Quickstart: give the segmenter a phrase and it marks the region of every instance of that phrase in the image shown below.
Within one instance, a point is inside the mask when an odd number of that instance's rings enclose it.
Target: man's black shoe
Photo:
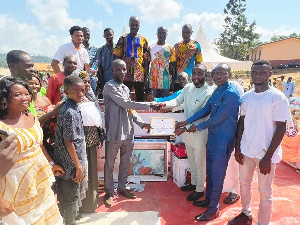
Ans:
[[[251,215],[249,216],[248,216],[243,212],[241,213],[237,216],[232,219],[228,222],[228,225],[251,225],[253,219]]]
[[[129,199],[134,199],[138,197],[132,193],[128,190],[124,189],[125,190],[120,190],[119,188],[118,192],[119,194],[124,196],[125,197]]]
[[[218,212],[209,212],[208,210],[206,211],[205,212],[201,214],[196,216],[195,219],[198,221],[210,221],[218,217],[219,215],[219,210],[216,211]]]
[[[208,208],[210,204],[211,203],[207,200],[202,200],[204,201],[194,201],[193,204],[194,205],[199,207]]]
[[[182,191],[195,191],[196,187],[196,185],[195,185],[190,184],[186,185],[182,187],[181,188]]]
[[[187,200],[190,201],[195,201],[199,199],[203,196],[204,196],[204,192],[197,192],[195,191],[193,192],[187,196]]]

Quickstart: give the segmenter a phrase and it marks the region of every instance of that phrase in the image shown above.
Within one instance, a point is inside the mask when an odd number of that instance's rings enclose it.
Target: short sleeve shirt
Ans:
[[[190,77],[192,73],[192,69],[194,68],[195,62],[200,64],[203,60],[201,51],[201,47],[199,43],[197,41],[191,40],[190,42],[186,43],[182,41],[174,45],[175,51],[176,60],[177,68],[177,74],[181,73],[182,72],[186,72],[189,76]]]
[[[61,63],[63,63],[64,58],[67,56],[74,56],[77,62],[77,69],[75,69],[79,71],[84,69],[84,64],[89,64],[90,62],[88,53],[84,46],[84,45],[81,44],[79,49],[76,49],[73,43],[68,43],[61,46],[60,47],[55,54],[53,58],[53,59],[58,61]]]
[[[170,62],[174,62],[175,60],[175,54],[174,47],[168,44],[162,45],[155,44],[155,45],[150,46],[151,60],[151,67],[149,76],[150,88],[155,89],[170,89],[171,77],[172,79],[169,69]]]
[[[124,60],[127,66],[127,73],[124,80],[125,81],[144,82],[145,66],[144,60],[145,60],[144,54],[148,52],[149,52],[148,42],[146,38],[141,35],[137,34],[139,35],[133,39],[131,38],[129,34],[127,34],[120,37],[114,49],[113,54],[119,57],[123,60]]]
[[[68,99],[65,104],[60,111],[58,118],[56,131],[55,132],[55,145],[54,149],[53,158],[54,162],[63,168],[66,174],[61,178],[66,179],[71,179],[75,177],[76,170],[75,165],[72,160],[65,145],[64,141],[73,141],[78,158],[82,166],[84,171],[87,171],[86,157],[86,151],[84,131],[82,119],[78,106],[74,101]]]
[[[64,88],[63,83],[66,76],[65,75],[63,72],[60,72],[60,73],[52,75],[49,80],[48,86],[46,94],[46,97],[50,100],[51,104],[56,105],[59,101],[59,96],[64,92]]]
[[[241,116],[245,116],[244,125],[244,131],[242,136],[241,145],[241,153],[251,158],[255,158],[262,159],[264,156],[267,149],[268,149],[276,129],[275,121],[284,122],[291,122],[292,120],[287,99],[282,92],[271,86],[268,90],[260,93],[256,93],[253,89],[245,93],[242,98],[241,111]],[[272,158],[272,163],[280,163],[282,156],[282,150],[280,145],[276,150]]]

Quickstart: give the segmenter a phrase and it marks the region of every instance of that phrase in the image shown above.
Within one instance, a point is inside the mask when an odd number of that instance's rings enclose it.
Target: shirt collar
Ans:
[[[226,83],[221,86],[217,86],[217,90],[223,90],[227,89],[228,85],[229,87],[229,82],[227,81]]]

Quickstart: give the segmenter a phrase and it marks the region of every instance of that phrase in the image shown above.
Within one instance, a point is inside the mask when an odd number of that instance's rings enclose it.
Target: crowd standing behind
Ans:
[[[182,40],[173,46],[166,43],[168,29],[162,26],[157,28],[157,42],[149,47],[147,39],[138,33],[140,26],[140,19],[133,15],[129,20],[130,32],[120,37],[116,45],[113,43],[114,31],[110,27],[104,30],[105,45],[97,48],[89,43],[91,33],[87,27],[74,26],[70,28],[71,42],[63,45],[56,51],[51,64],[55,73],[48,80],[37,76],[32,58],[25,51],[13,50],[7,54],[7,62],[13,78],[3,78],[0,82],[1,111],[0,126],[5,135],[0,143],[1,152],[0,157],[0,217],[8,221],[12,212],[16,213],[16,218],[30,224],[38,222],[42,224],[62,224],[73,225],[80,216],[80,212],[95,212],[99,202],[96,147],[101,144],[102,134],[99,130],[104,124],[84,125],[80,105],[90,102],[100,109],[97,100],[100,91],[103,91],[105,111],[105,125],[106,131],[104,176],[105,186],[105,206],[110,207],[114,202],[113,168],[118,150],[121,154],[118,181],[118,193],[132,200],[136,195],[126,188],[134,137],[133,122],[142,128],[149,130],[151,125],[142,120],[135,110],[156,110],[183,105],[185,120],[177,123],[175,133],[184,136],[192,178],[190,183],[180,189],[184,191],[194,191],[186,197],[196,206],[207,208],[205,212],[195,217],[196,221],[210,221],[219,216],[219,202],[222,191],[227,186],[230,193],[223,202],[230,204],[237,202],[241,196],[243,209],[240,214],[231,220],[228,224],[252,224],[252,217],[250,205],[251,193],[251,181],[255,167],[259,168],[258,182],[261,198],[258,217],[259,224],[269,224],[272,211],[272,186],[276,165],[282,158],[280,146],[285,130],[286,122],[292,121],[288,106],[288,99],[294,95],[295,83],[290,76],[286,82],[283,77],[274,80],[275,87],[270,86],[271,68],[269,61],[260,60],[254,63],[251,69],[251,77],[254,87],[243,96],[242,79],[237,75],[234,81],[230,81],[231,69],[227,63],[220,63],[210,72],[202,63],[201,43],[190,39],[193,32],[191,24],[185,24],[182,28]],[[144,102],[144,92],[150,89],[154,95],[154,102]],[[58,208],[51,187],[54,177],[56,177]],[[50,137],[49,120],[54,127],[55,133]],[[135,89],[136,101],[131,101],[130,92]],[[266,138],[258,143],[251,140],[260,140],[261,135]],[[63,73],[60,69],[59,63],[63,63]],[[198,201],[204,194],[206,200]],[[28,182],[21,181],[22,175]],[[19,189],[28,194],[23,196]],[[264,112],[257,117],[257,111]],[[262,132],[260,126],[265,128]],[[40,124],[43,128],[45,139]]]

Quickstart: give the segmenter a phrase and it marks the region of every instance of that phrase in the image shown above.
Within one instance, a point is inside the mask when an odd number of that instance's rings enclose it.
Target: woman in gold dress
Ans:
[[[43,132],[36,117],[27,111],[32,97],[29,87],[26,83],[19,79],[11,77],[0,80],[0,129],[10,133],[16,133],[17,146],[18,150],[16,163],[5,176],[0,181],[0,193],[2,198],[13,206],[15,215],[27,224],[44,224],[48,225],[57,224],[63,224],[62,218],[59,212],[54,194],[51,188],[54,177],[51,170],[51,166],[48,162],[41,149],[40,145],[43,139]],[[3,217],[4,223],[7,217]],[[14,222],[13,224],[19,224]]]

